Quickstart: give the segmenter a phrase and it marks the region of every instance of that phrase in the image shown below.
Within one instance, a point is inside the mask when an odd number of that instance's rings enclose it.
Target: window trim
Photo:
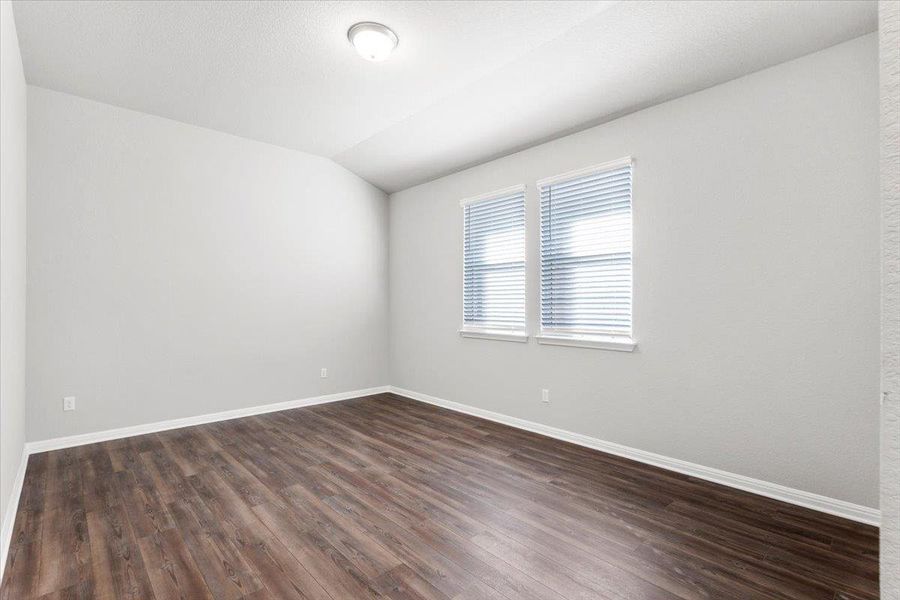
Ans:
[[[618,351],[627,352],[633,352],[637,346],[636,342],[630,337],[619,335],[565,335],[558,333],[542,332],[541,335],[535,336],[538,343],[548,345],[589,348]]]
[[[490,200],[520,192],[524,194],[527,192],[527,186],[524,184],[517,184],[474,196],[461,199],[459,202],[460,207],[464,207],[468,205]]]
[[[629,155],[621,158],[590,166],[555,175],[546,177],[535,182],[539,193],[541,187],[567,181],[576,178],[608,170],[624,167],[630,165],[633,170],[635,162],[633,158]]]
[[[527,342],[529,338],[528,334],[521,330],[512,330],[508,331],[492,329],[469,328],[461,328],[458,332],[460,336],[465,338],[482,339],[516,342]]]
[[[543,278],[539,272],[539,312],[538,316],[539,334],[534,337],[539,344],[600,349],[617,351],[632,352],[636,349],[634,315],[635,298],[634,289],[634,231],[635,227],[634,198],[634,189],[632,183],[631,198],[631,226],[632,232],[631,255],[631,327],[628,335],[586,331],[574,329],[570,330],[543,326]],[[630,155],[621,158],[547,177],[537,180],[536,187],[539,199],[544,187],[593,174],[630,166],[634,175],[635,159]],[[539,257],[543,269],[543,235],[541,235]],[[542,230],[544,217],[540,215],[538,227]]]
[[[463,264],[461,268],[463,297],[462,314],[462,324],[458,331],[459,337],[516,342],[527,342],[529,338],[528,329],[528,218],[528,190],[526,184],[517,184],[461,199],[458,204],[463,208],[461,221],[462,231],[463,249],[465,245],[466,224],[465,207],[469,205],[496,199],[503,196],[518,193],[522,193],[525,214],[523,247],[524,291],[523,297],[524,303],[524,326],[520,328],[479,327],[465,324],[465,250],[463,250]]]

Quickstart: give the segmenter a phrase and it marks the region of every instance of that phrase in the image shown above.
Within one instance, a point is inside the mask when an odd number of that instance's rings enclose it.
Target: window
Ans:
[[[518,186],[462,201],[464,213],[464,294],[463,327],[459,332],[466,337],[484,337],[514,341],[526,341],[525,330],[525,186]]]
[[[634,349],[632,333],[632,164],[631,158],[539,181],[541,209],[541,334],[537,340],[542,343],[596,347],[630,351]]]

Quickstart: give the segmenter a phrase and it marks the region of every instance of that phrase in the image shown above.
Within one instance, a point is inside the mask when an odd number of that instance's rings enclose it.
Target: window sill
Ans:
[[[484,330],[460,329],[458,334],[462,337],[515,342],[528,342],[528,335],[523,332],[509,332],[493,330]]]
[[[537,341],[541,344],[599,349],[626,352],[632,352],[636,347],[636,342],[630,338],[611,336],[585,336],[552,334],[536,336]]]

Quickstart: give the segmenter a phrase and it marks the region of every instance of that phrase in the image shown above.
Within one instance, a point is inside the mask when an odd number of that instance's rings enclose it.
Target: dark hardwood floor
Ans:
[[[288,598],[335,599],[369,598],[518,599],[604,598],[619,599],[767,598],[860,600],[877,598],[877,529],[390,395],[381,395],[78,447],[30,456],[0,599],[158,598],[266,600]]]

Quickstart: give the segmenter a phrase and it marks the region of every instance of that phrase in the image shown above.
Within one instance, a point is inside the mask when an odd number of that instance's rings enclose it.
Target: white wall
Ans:
[[[28,440],[38,440],[377,386],[387,384],[387,198],[382,192],[329,160],[31,86],[28,90]],[[76,396],[77,411],[62,412],[62,397]],[[320,379],[320,367],[328,367],[328,379]]]
[[[877,38],[874,34],[393,195],[390,203],[391,381],[396,386],[590,436],[871,507],[878,507],[878,444],[879,258]],[[634,156],[635,288],[634,317],[637,352],[627,353],[460,338],[462,235],[459,199],[519,183],[528,183],[529,328],[538,331],[539,251],[536,179],[626,156]],[[540,403],[540,388],[551,390],[551,404]]]
[[[900,2],[882,0],[879,4],[881,123],[882,257],[882,389],[884,396],[882,411],[881,504],[882,515],[881,540],[881,589],[883,598],[900,599]]]
[[[5,563],[6,541],[15,507],[10,504],[10,498],[21,459],[25,440],[25,367],[26,223],[26,87],[11,4],[4,0],[0,5],[0,522],[4,525],[0,538],[0,574]]]

